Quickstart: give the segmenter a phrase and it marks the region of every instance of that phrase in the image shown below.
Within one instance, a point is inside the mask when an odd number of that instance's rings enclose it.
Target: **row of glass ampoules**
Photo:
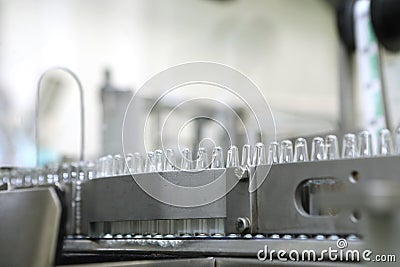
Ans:
[[[156,150],[153,152],[147,152],[144,161],[140,153],[126,154],[126,162],[121,155],[110,155],[102,157],[98,160],[96,171],[96,177],[100,177],[133,173],[141,173],[165,171],[169,171],[178,169],[183,170],[199,170],[211,168],[258,166],[258,165],[284,163],[325,160],[331,160],[343,158],[369,157],[375,155],[383,156],[394,155],[400,155],[400,129],[396,130],[395,135],[395,145],[394,147],[391,131],[384,129],[379,132],[377,142],[378,151],[374,154],[372,147],[372,135],[367,131],[362,131],[357,134],[349,133],[344,135],[342,143],[342,151],[340,155],[338,138],[334,135],[329,135],[324,138],[320,137],[313,138],[311,145],[311,153],[309,156],[307,141],[303,138],[296,139],[294,144],[289,140],[284,140],[280,142],[271,142],[266,153],[266,147],[261,143],[257,143],[252,151],[251,146],[247,144],[243,146],[241,162],[239,159],[239,152],[237,146],[232,146],[228,149],[226,163],[225,165],[223,149],[219,147],[214,148],[211,161],[208,161],[207,150],[202,146],[198,150],[196,159],[192,159],[192,154],[189,148],[182,149],[182,158],[180,164],[180,168],[177,164],[175,154],[173,149],[167,149],[164,155],[163,150]]]
[[[64,183],[72,181],[80,181],[89,180],[95,178],[95,173],[96,167],[95,162],[89,161],[85,162],[77,162],[57,164],[53,164],[40,168],[16,168],[10,169],[6,168],[0,169],[0,185],[7,184],[18,187],[26,187],[38,185],[44,185],[58,183]]]
[[[294,150],[291,140],[283,140],[280,144],[276,142],[272,142],[269,147],[269,155],[268,164],[313,161],[355,158],[360,157],[371,157],[375,155],[380,156],[400,155],[400,128],[395,131],[395,145],[394,145],[391,132],[387,129],[383,129],[379,131],[377,140],[377,150],[374,154],[371,133],[367,131],[362,131],[357,134],[349,133],[343,135],[341,155],[339,151],[339,144],[337,136],[333,135],[329,135],[324,138],[320,137],[313,137],[311,145],[311,154],[309,157],[307,142],[304,138],[297,138],[294,145]]]
[[[216,146],[213,151],[211,161],[208,160],[208,154],[205,148],[199,147],[196,158],[192,161],[192,154],[189,148],[182,149],[182,158],[179,165],[176,161],[176,157],[173,149],[167,149],[164,154],[162,150],[147,153],[144,160],[140,153],[126,154],[126,160],[121,155],[110,155],[100,158],[95,165],[93,162],[55,164],[41,169],[33,169],[21,168],[9,170],[0,168],[0,184],[9,183],[18,186],[27,186],[39,184],[51,184],[57,182],[66,182],[76,180],[85,180],[100,177],[124,174],[163,171],[169,171],[178,169],[185,170],[198,170],[210,168],[218,168],[244,166],[254,166],[268,164],[285,163],[306,161],[329,160],[344,158],[369,157],[375,155],[379,156],[400,155],[400,127],[395,132],[393,138],[391,132],[385,128],[378,133],[377,144],[377,151],[372,150],[372,135],[367,131],[361,131],[357,135],[350,133],[343,136],[341,155],[339,151],[338,138],[334,135],[329,135],[324,138],[316,136],[311,142],[311,152],[309,156],[307,141],[303,138],[298,138],[293,145],[289,139],[281,142],[271,142],[266,153],[266,147],[261,143],[256,144],[252,152],[251,145],[244,145],[242,149],[242,157],[240,162],[237,146],[231,146],[227,151],[225,164],[223,149]]]
[[[377,150],[374,154],[371,133],[367,131],[362,131],[357,134],[348,133],[343,136],[342,145],[342,150],[340,155],[338,138],[334,135],[329,135],[324,138],[320,137],[313,138],[311,146],[311,155],[308,154],[307,143],[304,138],[300,138],[296,139],[293,152],[293,146],[290,140],[283,140],[279,151],[279,144],[275,142],[271,143],[269,151],[271,158],[270,163],[283,163],[309,161],[328,160],[364,157],[370,157],[375,155],[380,156],[400,155],[400,129],[396,130],[395,135],[395,146],[394,146],[391,132],[387,128],[379,131],[377,141]]]
[[[195,160],[192,159],[192,151],[188,148],[184,148],[182,151],[182,157],[179,167],[177,164],[175,153],[173,149],[167,149],[164,154],[163,150],[158,150],[147,152],[144,160],[141,153],[127,154],[125,159],[120,155],[109,155],[99,158],[97,166],[97,177],[101,177],[133,173],[141,173],[156,172],[178,170],[200,170],[210,168],[225,168],[223,149],[219,146],[214,148],[211,161],[208,160],[208,155],[206,150],[203,146],[198,149],[197,156]],[[228,151],[227,167],[228,165],[239,166],[239,159],[238,148],[232,145]]]

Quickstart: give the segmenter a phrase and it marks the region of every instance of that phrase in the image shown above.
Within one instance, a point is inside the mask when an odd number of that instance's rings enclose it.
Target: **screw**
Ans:
[[[236,221],[236,229],[241,233],[247,232],[250,228],[251,224],[249,219],[246,217],[238,217]]]

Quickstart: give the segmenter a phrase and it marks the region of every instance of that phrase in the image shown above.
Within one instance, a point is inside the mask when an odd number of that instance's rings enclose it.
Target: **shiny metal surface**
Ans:
[[[91,264],[65,265],[64,267],[70,266],[71,267],[86,267],[84,266],[91,267],[132,267],[136,266],[157,267],[173,266],[180,267],[186,266],[197,267],[215,267],[215,259],[211,258],[202,258],[200,259],[181,259],[159,260],[142,260],[138,261],[118,262],[97,263]],[[62,266],[57,266],[60,267]]]
[[[396,181],[400,172],[399,157],[379,157],[311,162],[304,162],[289,164],[278,164],[273,166],[265,180],[258,190],[258,227],[257,232],[265,233],[318,234],[342,234],[361,233],[362,231],[360,224],[363,219],[359,221],[352,220],[352,216],[353,210],[343,208],[335,216],[311,216],[302,209],[299,200],[300,196],[296,194],[298,186],[303,182],[309,179],[334,179],[340,183],[339,189],[344,192],[357,190],[372,181],[378,179],[382,181]],[[266,166],[258,166],[258,168],[266,168]]]
[[[40,267],[53,266],[56,249],[61,213],[61,205],[54,189],[50,187],[45,188],[40,188],[21,189],[12,191],[0,191],[0,212],[1,216],[0,223],[0,266],[10,266],[17,267],[36,266]]]
[[[215,258],[216,262],[215,266],[222,267],[240,267],[244,266],[253,267],[264,266],[283,267],[287,267],[291,266],[296,267],[312,267],[316,266],[323,267],[336,267],[361,266],[361,263],[348,263],[350,262],[343,263],[321,262],[281,262],[277,261],[269,262],[263,262],[256,259],[222,258]]]
[[[122,226],[130,231],[126,232],[119,232],[119,234],[135,233],[138,228],[128,229],[130,221],[134,226],[136,222],[145,221],[157,220],[206,219],[220,219],[225,220],[227,216],[227,211],[232,210],[227,208],[227,198],[223,197],[206,205],[194,207],[177,207],[162,203],[145,193],[130,175],[123,175],[113,177],[97,179],[87,181],[82,184],[81,207],[81,229],[83,234],[96,237],[101,233],[93,227],[102,223],[119,222],[127,221],[128,225]],[[200,186],[209,183],[222,175],[223,183],[218,183],[221,188],[215,189],[220,191],[222,197],[226,189],[232,187],[233,183],[238,183],[239,178],[234,173],[234,167],[225,172],[225,169],[214,169],[206,170],[196,173],[180,172],[176,171],[172,172],[167,172],[160,174],[166,179],[177,184],[187,186]],[[147,173],[135,175],[136,179],[158,179],[158,173]],[[211,225],[206,233],[218,233],[214,228],[220,229],[221,234],[225,233],[224,222],[221,226],[215,227]],[[195,232],[198,226],[188,227],[193,229],[187,233]],[[247,185],[241,189],[245,190],[244,195],[246,198]],[[158,232],[156,230],[148,232],[151,233]],[[248,207],[244,202],[244,209]],[[207,195],[203,197],[207,200]],[[112,231],[111,234],[117,234]]]
[[[64,247],[64,251],[68,253],[126,253],[147,254],[151,253],[176,256],[189,255],[192,257],[214,257],[221,256],[226,257],[230,256],[239,257],[249,257],[256,258],[258,251],[267,245],[270,250],[296,250],[300,251],[305,250],[315,250],[316,254],[320,255],[322,250],[327,250],[329,247],[336,248],[336,240],[331,240],[327,237],[321,240],[315,238],[301,239],[294,238],[290,240],[286,239],[282,235],[275,239],[271,237],[265,238],[260,238],[250,235],[250,238],[211,237],[207,238],[147,238],[93,239],[71,239],[65,240]],[[358,240],[352,240],[348,238],[349,249],[362,249],[362,242]]]
[[[91,180],[82,184],[81,218],[82,234],[97,237],[101,234],[145,234],[149,233],[170,234],[180,234],[184,232],[171,230],[172,221],[166,222],[160,220],[203,219],[214,219],[218,218],[224,221],[224,226],[219,228],[221,234],[240,233],[267,233],[290,234],[344,234],[361,233],[361,228],[358,221],[352,220],[353,210],[349,209],[336,210],[326,209],[322,216],[317,216],[313,212],[309,214],[303,210],[299,194],[297,190],[302,182],[312,179],[321,181],[326,180],[337,182],[332,188],[337,191],[351,191],[374,179],[390,181],[396,180],[400,169],[398,164],[399,156],[385,157],[361,158],[352,159],[311,162],[302,162],[283,164],[274,164],[267,176],[263,177],[266,172],[267,164],[249,168],[249,173],[255,173],[254,181],[264,181],[256,191],[249,193],[249,179],[239,179],[235,168],[227,168],[225,174],[227,188],[234,183],[238,184],[224,197],[205,206],[189,208],[174,207],[160,202],[147,195],[132,179],[129,175]],[[210,181],[219,173],[226,170],[207,170],[195,175],[195,179],[182,172],[165,173],[167,178],[194,184]],[[154,219],[156,225],[161,222],[162,228],[150,231],[154,227],[129,227],[140,222]],[[239,218],[249,218],[249,230],[243,231],[237,224]],[[321,207],[314,196],[311,200],[316,207],[312,206],[316,211]],[[188,234],[203,233],[195,229],[206,229],[197,225]],[[141,174],[142,179],[151,179],[154,173]],[[213,234],[217,231],[203,231],[204,234]],[[147,228],[145,232],[138,231]],[[248,176],[247,172],[241,176]]]
[[[323,262],[325,263],[303,262],[296,263],[286,262],[280,262],[276,261],[272,262],[262,262],[255,259],[233,258],[205,258],[201,259],[188,259],[166,260],[153,260],[133,261],[125,262],[103,263],[92,264],[66,265],[72,267],[103,267],[107,266],[114,267],[126,267],[135,266],[154,267],[175,266],[180,267],[180,266],[203,267],[238,267],[247,266],[252,267],[263,266],[286,267],[294,266],[297,267],[314,267],[312,266],[328,267],[360,266],[360,263],[331,263]]]
[[[158,266],[174,259],[189,258],[201,258],[207,262],[212,258],[213,266],[259,266],[303,266],[299,263],[259,262],[256,258],[257,252],[267,245],[270,250],[314,250],[319,254],[330,247],[335,248],[338,238],[346,238],[350,249],[363,250],[365,244],[384,254],[383,246],[396,231],[399,217],[395,213],[399,207],[398,180],[397,175],[400,170],[398,166],[399,157],[364,158],[283,164],[273,165],[267,177],[260,176],[265,165],[250,168],[249,172],[243,172],[238,176],[237,168],[207,170],[190,179],[185,172],[171,172],[169,179],[194,184],[212,180],[217,174],[225,171],[226,185],[238,184],[224,197],[204,206],[190,208],[174,207],[161,203],[144,193],[129,175],[124,175],[83,181],[81,195],[74,194],[68,183],[64,185],[71,205],[67,207],[69,215],[82,215],[71,217],[73,229],[80,224],[84,230],[83,236],[69,235],[64,244],[64,254],[74,258],[78,264],[81,256],[90,255],[93,263],[107,256],[109,261],[115,261],[123,254],[124,261],[139,260],[133,264],[151,264],[148,266]],[[331,216],[315,216],[306,213],[299,203],[298,186],[310,179],[314,181],[326,180],[339,182],[335,186],[336,191],[350,196],[340,198],[338,214]],[[249,175],[255,172],[255,179],[265,180],[258,189],[255,195],[249,193]],[[45,238],[47,234],[42,231],[34,218],[26,231],[30,236],[32,231]],[[0,192],[5,195],[49,189],[45,188],[30,188]],[[26,203],[25,208],[30,207],[35,212],[37,203],[46,207],[41,201],[28,200],[14,203]],[[370,226],[388,231],[363,231],[362,224],[369,218]],[[28,213],[14,210],[13,221],[20,217],[24,222]],[[357,236],[362,233],[374,239],[372,243],[361,242]],[[313,264],[317,266],[340,266],[344,264],[326,262]],[[393,247],[398,247],[398,238],[391,238]],[[155,173],[142,174],[142,179],[151,178]],[[184,229],[194,231],[176,230],[177,223],[181,223]],[[21,232],[14,228],[4,236]],[[212,232],[208,231],[210,224],[217,225]],[[22,222],[18,222],[18,229],[27,226]],[[10,208],[8,203],[6,213],[19,208]],[[6,220],[1,222],[8,227],[11,222]],[[80,213],[75,212],[79,199]],[[358,210],[359,206],[369,209],[370,214],[364,209]],[[136,229],[147,229],[144,234]],[[17,245],[24,251],[29,248]],[[175,264],[185,264],[183,259]],[[320,198],[316,197],[314,201],[319,202]],[[39,215],[43,219],[47,216]]]

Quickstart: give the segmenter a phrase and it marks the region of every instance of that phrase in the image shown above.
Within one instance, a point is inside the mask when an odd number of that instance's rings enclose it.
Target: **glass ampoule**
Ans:
[[[264,144],[260,142],[255,145],[252,166],[256,166],[263,165],[267,164],[267,158]]]
[[[327,135],[325,139],[325,154],[324,159],[329,160],[339,159],[340,157],[339,150],[339,146],[337,137],[334,135]]]
[[[112,176],[113,174],[113,157],[112,155],[108,155],[105,157],[104,168],[104,176]]]
[[[53,180],[52,173],[50,169],[50,164],[45,166],[42,169],[44,180],[46,185],[47,184],[53,184]],[[25,175],[23,176],[25,179],[23,184],[26,185],[27,185],[26,181],[26,177]]]
[[[141,154],[139,152],[135,152],[137,153],[134,153],[133,158],[132,169],[132,173],[143,173],[143,160]]]
[[[242,149],[242,156],[241,165],[243,168],[250,167],[252,164],[251,150],[251,146],[249,144],[245,144]]]
[[[86,161],[85,168],[86,178],[87,180],[91,180],[96,178],[96,165],[94,161],[88,161],[87,163]],[[53,179],[56,180],[55,174],[54,176],[53,174]]]
[[[395,147],[394,152],[395,155],[400,155],[400,126],[396,128],[394,132],[394,143]]]
[[[68,163],[64,162],[63,164],[62,162],[61,169],[61,178],[62,182],[66,182],[70,181],[69,170],[70,167]],[[106,162],[106,157],[104,157],[104,161]],[[104,177],[105,173],[103,176]],[[104,167],[105,169],[105,166]]]
[[[3,184],[8,184],[10,181],[10,171],[8,170],[1,170],[3,171],[2,178]]]
[[[38,179],[38,183],[39,185],[43,185],[47,183],[46,173],[45,175],[43,168],[38,168],[36,171]],[[75,180],[79,179],[78,178],[79,170],[79,163],[74,163],[74,168],[76,168]],[[23,177],[21,177],[22,179],[23,181]]]
[[[31,177],[32,184],[33,184],[33,180],[36,179],[37,183],[33,185],[42,184],[44,183],[39,183],[39,178],[40,174],[39,170],[41,169],[31,169],[28,174],[27,172],[26,174],[27,170],[28,169],[24,169],[20,168],[22,169],[15,169],[15,171],[13,171],[13,176],[11,180],[11,184],[18,187],[29,184],[25,181],[28,181],[27,177]]]
[[[61,181],[61,164],[55,164],[54,167],[53,172],[54,170],[53,176],[53,180],[58,183]],[[94,178],[97,177],[97,168],[96,161],[93,161],[94,166],[95,170]]]
[[[227,153],[227,160],[226,167],[237,167],[240,165],[239,158],[239,154],[237,146],[232,145],[229,149]]]
[[[212,156],[212,161],[211,168],[224,168],[225,165],[224,164],[223,149],[219,146],[218,146],[214,148]]]
[[[199,147],[196,160],[196,164],[195,168],[198,170],[207,169],[209,166],[208,158],[206,149],[203,147]]]
[[[146,156],[144,170],[145,173],[153,172],[155,171],[155,167],[154,152],[149,151],[149,152],[146,153]]]
[[[182,151],[181,168],[183,170],[191,170],[192,168],[192,156],[191,152],[189,148],[184,148]]]
[[[342,143],[342,158],[353,158],[357,157],[357,152],[356,137],[354,134],[350,133],[344,135]]]
[[[132,153],[127,153],[129,154],[126,154],[125,162],[124,173],[126,174],[130,174],[133,170],[133,165],[134,157]]]
[[[78,177],[79,168],[79,164],[75,162],[71,162],[69,168],[69,176],[71,180],[72,181],[76,181]],[[39,174],[38,178],[39,184],[43,184],[42,182],[42,178]],[[111,166],[113,162],[111,160]]]
[[[163,151],[158,149],[159,150],[155,150],[154,154],[155,158],[155,170],[159,172],[165,171],[164,170],[164,158]]]
[[[302,138],[297,138],[295,142],[294,154],[294,158],[293,161],[296,162],[300,162],[309,161],[307,143],[306,139]]]
[[[316,137],[312,139],[311,154],[311,161],[315,161],[324,160],[325,149],[324,146],[324,139],[321,137]]]
[[[124,161],[122,156],[118,154],[114,156],[113,161],[113,175],[119,175],[123,174],[124,166]]]
[[[48,171],[46,175],[49,184],[53,183],[57,183],[59,182],[59,178],[58,171],[60,167],[59,164],[55,163],[54,164],[50,164],[48,167]],[[95,162],[90,162],[92,163],[92,168],[96,169],[94,168],[96,167],[94,163]]]
[[[85,161],[81,161],[77,164],[79,164],[78,172],[78,176],[77,177],[79,181],[83,181],[87,180],[87,166]]]
[[[371,136],[370,132],[365,130],[358,133],[358,149],[359,157],[370,157],[373,155],[372,148],[372,143]]]
[[[175,153],[173,149],[167,149],[166,151],[165,162],[164,166],[166,171],[170,171],[175,169],[176,163]]]
[[[105,156],[101,157],[97,160],[96,165],[96,178],[104,177],[105,167],[105,157],[103,157]]]
[[[40,170],[40,176],[44,177],[40,179],[43,179],[43,184],[54,184],[53,175],[53,171],[52,173],[50,165],[45,165],[47,166],[40,167],[39,172]],[[83,160],[82,163],[84,163]]]
[[[388,129],[383,129],[379,131],[378,138],[378,155],[383,156],[388,156],[393,154],[393,143],[391,133]]]
[[[268,164],[275,164],[279,163],[280,157],[280,152],[279,143],[275,141],[274,141],[269,144],[268,155]]]
[[[291,141],[289,140],[283,140],[281,143],[281,150],[280,159],[280,163],[291,163],[293,160],[293,145]]]

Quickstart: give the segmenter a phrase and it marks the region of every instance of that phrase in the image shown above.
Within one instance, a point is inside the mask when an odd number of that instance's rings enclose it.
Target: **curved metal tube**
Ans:
[[[64,71],[72,76],[78,86],[80,97],[80,108],[81,132],[80,155],[80,161],[84,161],[85,135],[85,126],[84,128],[85,123],[84,118],[85,110],[84,103],[83,88],[81,82],[76,74],[69,69],[64,67],[52,67],[44,72],[39,79],[37,86],[36,106],[35,121],[35,134],[36,156],[36,164],[38,167],[40,162],[39,157],[39,125],[38,126],[39,118],[40,96],[40,90],[42,81],[45,75],[49,72],[55,70],[60,70]]]

